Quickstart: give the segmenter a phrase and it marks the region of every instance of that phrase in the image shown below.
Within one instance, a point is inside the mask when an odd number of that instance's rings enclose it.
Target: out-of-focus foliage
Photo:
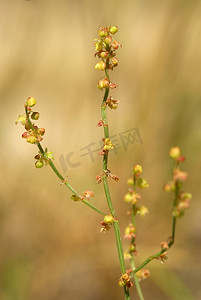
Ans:
[[[156,261],[150,267],[152,277],[141,284],[146,299],[183,299],[182,284],[188,290],[184,299],[200,298],[199,282],[200,240],[200,211],[199,207],[201,158],[200,154],[201,66],[201,5],[200,1],[165,0],[161,1],[91,1],[22,0],[18,1],[0,1],[0,34],[1,44],[0,67],[1,141],[0,170],[0,299],[5,300],[50,300],[77,299],[81,300],[100,299],[123,299],[117,283],[120,274],[114,240],[113,231],[99,235],[101,218],[88,208],[70,200],[71,193],[62,186],[48,167],[39,170],[34,167],[34,157],[37,153],[36,147],[28,144],[21,138],[22,127],[13,125],[17,116],[23,112],[23,103],[30,95],[37,99],[40,118],[38,122],[47,132],[43,142],[54,155],[56,164],[72,184],[81,192],[89,188],[96,194],[93,200],[102,210],[107,210],[101,185],[96,185],[96,175],[101,173],[101,158],[94,152],[94,163],[82,148],[94,142],[94,149],[98,148],[103,129],[95,127],[100,118],[100,107],[102,94],[97,88],[98,75],[94,68],[95,63],[93,42],[99,25],[117,25],[119,29],[117,40],[124,46],[118,53],[119,67],[111,73],[112,81],[120,85],[112,93],[113,97],[121,100],[117,111],[108,111],[111,135],[115,135],[120,148],[110,156],[109,163],[111,171],[119,176],[120,182],[111,182],[111,192],[123,232],[126,221],[126,205],[122,200],[127,189],[126,182],[133,164],[140,163],[143,167],[145,176],[151,187],[143,192],[143,201],[151,213],[144,221],[138,220],[138,249],[142,255],[137,258],[137,263],[159,249],[160,242],[170,235],[171,217],[171,199],[162,190],[163,185],[170,177],[171,164],[168,153],[170,147],[179,146],[187,159],[183,166],[190,175],[184,190],[193,193],[192,206],[177,225],[175,246],[170,250],[168,261],[163,265]],[[120,139],[123,133],[135,127],[139,129],[144,144],[130,143],[126,150]],[[63,160],[69,152],[73,152],[72,161],[81,163],[75,168],[67,167]],[[178,279],[170,281],[174,293],[168,293],[163,284],[167,284],[171,276]],[[157,280],[156,274],[162,274],[163,282]]]

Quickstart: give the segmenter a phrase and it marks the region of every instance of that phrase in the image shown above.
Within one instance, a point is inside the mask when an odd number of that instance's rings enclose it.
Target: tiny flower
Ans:
[[[98,34],[100,38],[106,37],[108,33],[105,27],[104,29],[101,25],[99,31],[98,29]]]
[[[118,105],[117,101],[118,103],[118,100],[114,100],[111,96],[106,100],[106,104],[111,108],[109,109],[117,109]]]
[[[142,173],[143,170],[141,165],[138,164],[133,167],[133,173],[136,175],[140,175],[138,174]]]
[[[114,40],[112,44],[113,49],[117,50],[120,46],[121,47],[123,46],[118,42]]]
[[[148,211],[147,207],[143,206],[142,205],[139,209],[138,207],[137,214],[138,214],[143,217],[150,212]]]
[[[150,271],[146,269],[143,269],[139,270],[137,273],[136,271],[136,275],[139,281],[143,280],[149,277],[150,275]]]
[[[53,153],[48,151],[48,152],[45,153],[46,157],[49,159],[55,159],[53,157]]]
[[[16,120],[15,124],[19,124],[17,123],[19,122],[24,126],[26,122],[26,116],[24,115],[19,115],[17,120]]]
[[[105,124],[103,120],[100,120],[97,124],[98,127],[104,126],[102,127],[105,127],[109,125]]]
[[[112,58],[112,60],[113,66],[117,66],[118,65],[118,61],[117,58],[113,57],[115,58]]]
[[[110,44],[112,41],[112,37],[111,36],[107,36],[104,40],[104,41],[106,44]]]
[[[103,43],[102,40],[99,40],[95,39],[96,41],[94,45],[95,45],[95,50],[97,51],[101,51],[103,47]]]
[[[100,53],[100,57],[104,59],[108,58],[109,54],[109,52],[105,51],[103,51]]]
[[[132,255],[130,253],[126,252],[124,252],[124,259],[127,260],[131,259],[132,257]]]
[[[174,147],[172,148],[171,148],[169,152],[169,156],[174,159],[179,158],[180,154],[180,148],[178,147]]]
[[[38,120],[39,118],[39,113],[37,112],[33,112],[31,116],[32,119],[34,120]]]
[[[136,248],[136,244],[134,243],[133,243],[129,245],[129,252],[133,254],[134,255],[138,255],[138,252]]]
[[[96,182],[99,184],[102,180],[101,176],[99,175],[97,175],[96,178]]]
[[[107,139],[104,139],[104,143],[103,150],[108,151],[115,148],[114,147],[114,146],[109,138],[105,138]]]
[[[45,129],[43,128],[39,128],[37,131],[38,134],[42,136],[45,134]]]
[[[163,262],[168,259],[167,252],[163,252],[157,259],[161,260],[161,263],[165,263]]]
[[[114,223],[114,218],[110,213],[109,215],[105,215],[104,218],[104,223],[110,225]]]
[[[118,176],[114,174],[110,174],[110,178],[117,182],[118,180],[119,182],[119,177]]]
[[[88,189],[84,192],[84,196],[88,201],[89,199],[89,198],[94,196],[94,195],[93,191],[92,191]]]
[[[27,138],[28,134],[29,133],[25,132],[22,134],[22,138]]]
[[[133,185],[134,183],[133,178],[129,178],[127,181],[128,186],[129,185]]]
[[[80,197],[74,194],[71,196],[71,199],[74,201],[80,201],[81,200]]]
[[[143,178],[139,178],[137,182],[137,183],[140,188],[148,188],[149,186],[148,182],[144,179]]]
[[[26,105],[30,107],[32,107],[36,104],[36,100],[32,97],[29,97],[26,102]]]
[[[45,164],[41,161],[36,161],[35,163],[35,167],[38,168],[42,168],[44,165]]]
[[[124,238],[128,240],[132,240],[131,239],[136,237],[135,232],[136,230],[134,226],[132,225],[134,224],[128,224],[130,225],[125,228],[125,233]]]
[[[125,202],[133,204],[133,205],[137,203],[138,197],[137,198],[137,193],[132,192],[128,192],[124,197],[124,200]]]
[[[101,225],[104,226],[100,229],[100,233],[104,233],[110,229],[111,227],[103,221],[102,220]]]
[[[95,66],[95,70],[96,69],[104,71],[106,68],[106,63],[103,61],[98,62]]]
[[[118,283],[120,287],[126,286],[126,287],[130,288],[132,285],[131,280],[130,282],[131,279],[128,273],[126,273],[122,275],[119,280]]]
[[[118,30],[118,27],[116,26],[110,26],[109,30],[111,34],[115,34]]]
[[[105,77],[103,78],[100,80],[99,80],[98,84],[98,88],[101,89],[105,88],[109,88],[110,84],[109,80]]]
[[[117,87],[118,86],[114,83],[110,83],[109,86],[112,90],[113,89]]]
[[[178,169],[175,169],[174,171],[174,175],[173,176],[174,180],[178,180],[183,182],[184,181],[186,180],[188,176],[187,172],[184,172]]]
[[[163,191],[169,192],[174,190],[175,188],[175,186],[173,182],[168,182],[170,183],[166,183],[163,188],[165,190]]]
[[[28,135],[27,137],[27,141],[28,143],[35,144],[37,140],[37,138],[33,135]]]

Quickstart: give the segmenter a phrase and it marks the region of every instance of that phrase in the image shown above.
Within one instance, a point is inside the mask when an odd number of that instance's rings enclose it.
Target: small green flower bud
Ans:
[[[102,25],[98,31],[98,34],[100,38],[103,38],[107,36],[108,34],[107,30],[105,29],[107,28],[103,28]]]
[[[109,30],[111,34],[115,34],[118,30],[118,27],[116,26],[111,26]]]
[[[180,156],[180,148],[178,147],[174,147],[172,148],[171,148],[169,152],[169,156],[174,159],[181,157]]]
[[[129,185],[133,185],[134,183],[133,178],[129,178],[127,181],[128,186]]]
[[[113,216],[109,214],[110,215],[105,215],[104,218],[104,223],[109,224],[113,224],[114,222],[114,217]]]
[[[163,188],[165,190],[163,191],[169,192],[174,190],[175,188],[175,186],[173,182],[168,182],[170,183],[166,183]]]
[[[192,194],[188,193],[183,193],[182,195],[182,199],[192,199]]]
[[[29,97],[26,102],[26,105],[30,107],[32,107],[36,104],[36,100],[32,97]]]
[[[96,69],[104,71],[106,68],[106,63],[103,61],[98,62],[95,66],[95,70]]]
[[[143,217],[148,213],[149,213],[148,209],[146,208],[148,207],[142,206],[137,210],[137,214],[138,214]]]
[[[134,174],[138,174],[142,173],[143,170],[141,165],[138,164],[133,167],[133,172]]]
[[[35,163],[35,167],[38,168],[42,168],[44,165],[45,164],[41,161],[36,161]]]
[[[107,36],[104,40],[104,41],[106,44],[110,44],[112,41],[112,37],[111,36]]]
[[[144,179],[143,178],[139,178],[137,183],[140,188],[148,188],[149,186],[148,182]]]
[[[77,195],[73,194],[71,197],[72,200],[75,201],[80,201],[81,200]]]
[[[34,120],[38,120],[39,118],[39,113],[37,112],[33,112],[31,116],[32,119]]]
[[[27,136],[27,142],[33,144],[35,144],[37,140],[37,139],[34,135],[31,135]]]

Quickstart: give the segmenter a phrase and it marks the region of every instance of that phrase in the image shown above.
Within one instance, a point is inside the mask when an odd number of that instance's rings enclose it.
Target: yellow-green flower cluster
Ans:
[[[172,180],[164,185],[164,189],[166,192],[170,192],[170,191],[174,192],[175,196],[176,196],[174,202],[173,216],[178,217],[180,217],[184,215],[185,211],[190,205],[191,199],[192,199],[192,195],[183,191],[182,190],[183,184],[185,180],[186,180],[188,176],[187,172],[181,170],[180,168],[180,164],[185,160],[185,156],[181,156],[181,152],[179,147],[174,147],[169,150],[169,155],[173,160],[174,167],[173,169]]]
[[[118,27],[117,26],[113,26],[105,27],[100,26],[98,32],[98,39],[95,39],[95,49],[96,51],[95,56],[99,57],[100,61],[95,65],[95,69],[103,71],[110,70],[111,70],[118,65],[118,61],[116,57],[116,53],[115,51],[121,46],[113,37],[114,34],[118,31]],[[108,88],[110,87],[115,89],[116,85],[111,83],[108,78],[107,73],[103,78],[99,80],[98,84],[98,88],[101,89]]]

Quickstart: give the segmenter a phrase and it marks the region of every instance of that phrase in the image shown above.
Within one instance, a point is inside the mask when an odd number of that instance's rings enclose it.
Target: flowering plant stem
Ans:
[[[43,148],[40,143],[41,142],[36,142],[38,148],[41,154],[47,161],[50,166],[54,172],[64,185],[75,195],[85,204],[95,211],[105,216],[106,214],[88,201],[89,200],[83,199],[83,197],[82,196],[78,194],[78,193],[64,178],[57,169],[52,160],[47,157]],[[26,116],[29,124],[32,129],[33,131],[34,129],[34,127],[31,121],[30,120],[29,115],[26,107]]]
[[[103,157],[103,168],[104,174],[102,178],[105,194],[107,202],[110,212],[114,219],[114,227],[116,242],[119,260],[121,272],[123,275],[126,271],[123,249],[120,232],[119,223],[116,216],[114,208],[112,203],[110,194],[109,189],[106,172],[107,172],[108,156],[108,152],[107,150]],[[104,139],[109,138],[109,131],[107,118],[106,109],[106,101],[108,97],[109,93],[109,88],[106,88],[101,107],[102,120],[106,126],[104,126]],[[129,290],[125,285],[124,288],[124,296],[125,300],[130,300],[130,297]],[[107,70],[105,70],[106,77],[107,77],[109,81],[109,76]]]

